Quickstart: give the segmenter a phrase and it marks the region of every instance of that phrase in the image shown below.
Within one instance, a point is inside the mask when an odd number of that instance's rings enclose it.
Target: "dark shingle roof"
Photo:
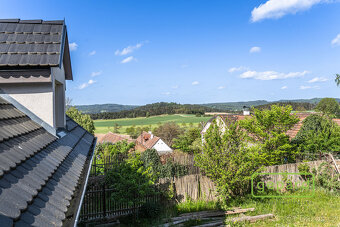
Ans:
[[[1,226],[10,226],[14,225],[23,226],[61,226],[74,217],[76,211],[70,211],[71,207],[76,209],[78,206],[71,205],[76,202],[75,195],[80,195],[79,190],[82,190],[80,186],[84,180],[83,174],[88,167],[94,144],[94,137],[72,120],[67,117],[67,124],[66,135],[61,138],[55,137],[18,110],[11,104],[0,97],[0,222]]]
[[[18,19],[2,19],[0,22],[0,66],[13,67],[51,67],[60,66],[62,61],[64,62],[66,77],[66,79],[72,79],[72,74],[66,28],[63,21],[22,20]]]

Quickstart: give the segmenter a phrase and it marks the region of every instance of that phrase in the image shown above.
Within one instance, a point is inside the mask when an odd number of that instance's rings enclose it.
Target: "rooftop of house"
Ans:
[[[65,72],[65,78],[69,80],[73,79],[70,57],[68,40],[66,26],[63,20],[50,21],[36,20],[4,19],[0,19],[0,65],[4,71],[20,68],[25,69],[33,67],[60,67],[63,63]],[[1,77],[4,74],[0,74]]]
[[[143,131],[141,135],[136,139],[136,143],[143,146],[147,149],[151,149],[158,141],[160,138],[156,136],[155,136],[150,133]]]
[[[14,107],[11,103],[0,97],[0,210],[0,222],[2,226],[22,225],[27,226],[68,226],[73,224],[79,207],[81,195],[84,189],[85,177],[89,167],[90,160],[93,154],[94,142],[94,136],[81,127],[75,122],[68,117],[64,136],[60,138],[56,137],[49,133],[26,115]]]
[[[116,143],[122,141],[128,141],[126,142],[131,143],[135,141],[135,140],[130,137],[129,135],[125,135],[109,132],[107,134],[103,134],[98,137],[98,143],[105,143],[103,142]]]

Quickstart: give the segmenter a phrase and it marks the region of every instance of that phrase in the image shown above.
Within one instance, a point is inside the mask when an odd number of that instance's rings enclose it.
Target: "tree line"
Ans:
[[[206,112],[219,111],[216,109],[202,106],[198,105],[186,104],[180,104],[172,102],[171,103],[163,102],[150,104],[143,106],[130,110],[126,110],[118,112],[107,112],[101,113],[91,114],[91,118],[95,120],[98,119],[110,119],[127,118],[146,117],[159,115],[166,114],[191,114],[202,115]]]

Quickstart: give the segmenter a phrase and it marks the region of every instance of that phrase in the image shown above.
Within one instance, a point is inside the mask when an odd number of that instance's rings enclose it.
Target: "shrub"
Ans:
[[[181,135],[176,139],[174,139],[173,147],[177,149],[179,149],[184,152],[193,153],[193,151],[191,147],[193,142],[197,139],[199,139],[201,138],[200,129],[198,128],[189,128],[185,133]]]
[[[76,122],[86,130],[92,134],[94,133],[95,128],[94,123],[90,116],[91,115],[84,114],[80,111],[74,107],[71,107],[67,109],[66,114],[72,119]]]
[[[196,164],[215,184],[217,188],[217,193],[223,204],[226,204],[228,199],[234,197],[244,195],[250,191],[250,182],[252,174],[260,168],[262,161],[258,159],[259,157],[257,146],[251,147],[247,147],[247,138],[245,132],[239,127],[238,122],[230,122],[228,129],[223,133],[222,133],[215,120],[205,134],[205,142],[202,149],[202,152],[195,153],[195,160]]]
[[[296,143],[300,152],[306,153],[310,153],[315,154],[325,152],[329,152],[336,151],[340,149],[340,127],[329,118],[324,116],[314,115],[309,115],[303,122],[303,124],[300,130],[296,136],[292,141],[295,145]],[[312,155],[312,160],[315,159]]]

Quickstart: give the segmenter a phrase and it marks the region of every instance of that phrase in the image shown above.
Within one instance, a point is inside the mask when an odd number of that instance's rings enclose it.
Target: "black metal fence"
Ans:
[[[158,194],[151,196],[146,196],[138,201],[134,203],[121,203],[117,202],[111,198],[114,189],[108,187],[104,184],[99,183],[97,184],[92,184],[87,187],[80,214],[80,222],[85,222],[90,221],[101,220],[105,218],[112,218],[137,213],[143,203],[149,202],[156,203],[160,202],[162,197]]]

